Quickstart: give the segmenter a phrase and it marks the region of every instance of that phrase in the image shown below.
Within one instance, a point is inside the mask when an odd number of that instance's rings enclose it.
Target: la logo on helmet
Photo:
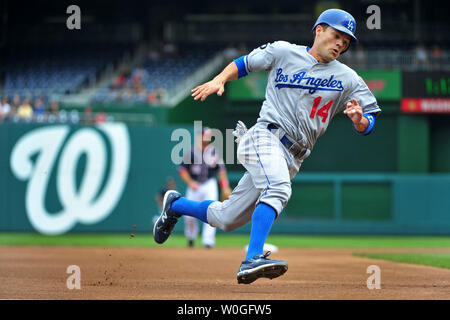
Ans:
[[[347,29],[349,29],[352,33],[354,29],[354,25],[353,21],[349,20],[351,21],[349,21],[348,20]]]

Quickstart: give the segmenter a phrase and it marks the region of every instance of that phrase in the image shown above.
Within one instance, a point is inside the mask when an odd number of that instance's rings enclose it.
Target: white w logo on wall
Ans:
[[[128,131],[124,124],[105,124],[97,127],[99,131],[92,128],[81,128],[69,136],[70,126],[64,125],[38,128],[22,136],[15,145],[10,158],[10,163],[13,174],[20,180],[28,180],[25,198],[26,211],[31,225],[38,231],[45,234],[59,234],[67,232],[78,222],[85,224],[94,224],[103,220],[112,212],[119,201],[127,181],[130,157],[130,147]],[[49,213],[45,205],[49,181],[55,168],[56,192],[62,209],[58,212]],[[77,188],[77,169],[79,161],[85,154],[85,165],[84,172]],[[109,172],[106,172],[108,164],[107,144],[100,131],[107,137],[110,147],[110,153]],[[55,163],[59,156],[59,162]]]

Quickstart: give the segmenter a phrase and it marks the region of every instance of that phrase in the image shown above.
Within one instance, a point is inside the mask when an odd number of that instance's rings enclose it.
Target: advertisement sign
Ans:
[[[391,70],[362,70],[357,72],[363,79],[366,83],[368,87],[377,99],[384,100],[401,100],[401,74],[399,71]]]
[[[408,98],[404,98],[401,102],[401,108],[402,112],[407,113],[450,113],[450,98],[436,99],[430,99]]]

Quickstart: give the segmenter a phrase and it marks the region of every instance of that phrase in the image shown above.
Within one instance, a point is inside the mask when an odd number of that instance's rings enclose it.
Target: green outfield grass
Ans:
[[[450,237],[416,236],[329,236],[287,235],[270,235],[267,242],[283,248],[346,248],[353,249],[376,248],[450,248]],[[130,234],[68,234],[56,236],[47,236],[34,233],[0,233],[0,246],[93,246],[108,247],[112,246],[127,247],[154,247],[161,246],[154,242],[152,235],[148,233],[140,233],[135,230],[135,236],[131,238]],[[249,235],[239,234],[227,234],[221,233],[217,235],[216,242],[216,247],[242,247],[248,244]],[[182,247],[186,246],[186,239],[183,235],[177,234],[173,234],[163,246],[166,247]],[[199,238],[196,245],[200,244]]]
[[[437,267],[450,269],[450,253],[355,253],[354,255],[356,256],[368,258],[385,260],[413,264],[417,264]]]

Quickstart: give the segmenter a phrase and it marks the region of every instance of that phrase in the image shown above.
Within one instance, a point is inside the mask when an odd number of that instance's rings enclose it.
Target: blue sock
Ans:
[[[208,224],[207,217],[207,209],[212,202],[215,202],[212,200],[207,200],[199,202],[200,201],[195,201],[189,200],[183,197],[181,197],[174,201],[171,206],[171,210],[178,214],[183,215],[191,216],[196,218]]]
[[[259,203],[254,212],[252,216],[252,221],[250,237],[247,254],[245,259],[246,261],[252,258],[257,254],[263,254],[263,249],[264,245],[276,216],[276,211],[270,206],[264,203]]]

